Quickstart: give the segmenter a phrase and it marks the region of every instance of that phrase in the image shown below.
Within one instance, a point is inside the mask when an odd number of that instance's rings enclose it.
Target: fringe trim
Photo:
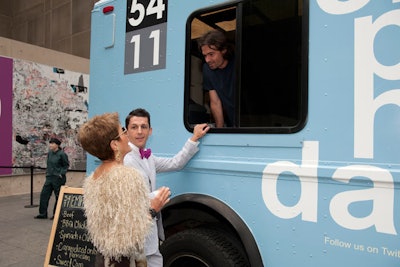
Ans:
[[[92,174],[84,181],[84,204],[85,214],[87,218],[87,229],[93,243],[100,253],[105,257],[118,259],[123,256],[132,258],[140,257],[144,250],[144,243],[152,222],[149,213],[150,201],[148,188],[140,174],[133,168],[121,165],[116,167],[94,180]]]

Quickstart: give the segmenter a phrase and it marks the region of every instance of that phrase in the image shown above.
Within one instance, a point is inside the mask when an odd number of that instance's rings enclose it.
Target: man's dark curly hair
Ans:
[[[212,30],[206,33],[198,39],[198,47],[201,53],[201,47],[205,45],[209,46],[210,48],[215,49],[219,51],[226,49],[226,54],[225,52],[224,57],[225,59],[229,59],[232,57],[233,53],[233,48],[232,44],[229,43],[226,36],[222,31],[216,30]]]

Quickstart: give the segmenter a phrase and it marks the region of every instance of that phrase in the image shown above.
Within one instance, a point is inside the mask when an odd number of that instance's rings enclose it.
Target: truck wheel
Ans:
[[[250,266],[240,243],[233,237],[224,231],[217,231],[216,229],[200,228],[185,230],[169,237],[162,245],[160,249],[164,259],[164,267],[219,267],[223,266],[240,267]]]

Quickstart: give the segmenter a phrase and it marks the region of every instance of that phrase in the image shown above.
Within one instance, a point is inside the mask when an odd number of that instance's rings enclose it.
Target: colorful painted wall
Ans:
[[[69,157],[71,170],[84,170],[86,163],[86,155],[78,143],[76,137],[79,126],[87,120],[88,106],[89,75],[58,68],[25,60],[0,57],[0,166],[27,167],[32,166],[45,168],[49,139],[53,137],[59,138],[62,142],[62,147]],[[30,169],[10,168],[0,168],[0,175],[21,174],[31,171]]]

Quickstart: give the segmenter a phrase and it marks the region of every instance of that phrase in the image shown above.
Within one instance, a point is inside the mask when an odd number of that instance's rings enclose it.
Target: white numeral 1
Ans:
[[[160,30],[155,30],[157,31],[152,31],[152,32],[149,37],[154,39],[153,54],[153,65],[158,65],[159,63],[159,58],[160,34]]]
[[[140,68],[139,67],[139,60],[140,42],[140,35],[134,35],[136,36],[132,36],[131,43],[135,43],[134,48],[134,69]]]

